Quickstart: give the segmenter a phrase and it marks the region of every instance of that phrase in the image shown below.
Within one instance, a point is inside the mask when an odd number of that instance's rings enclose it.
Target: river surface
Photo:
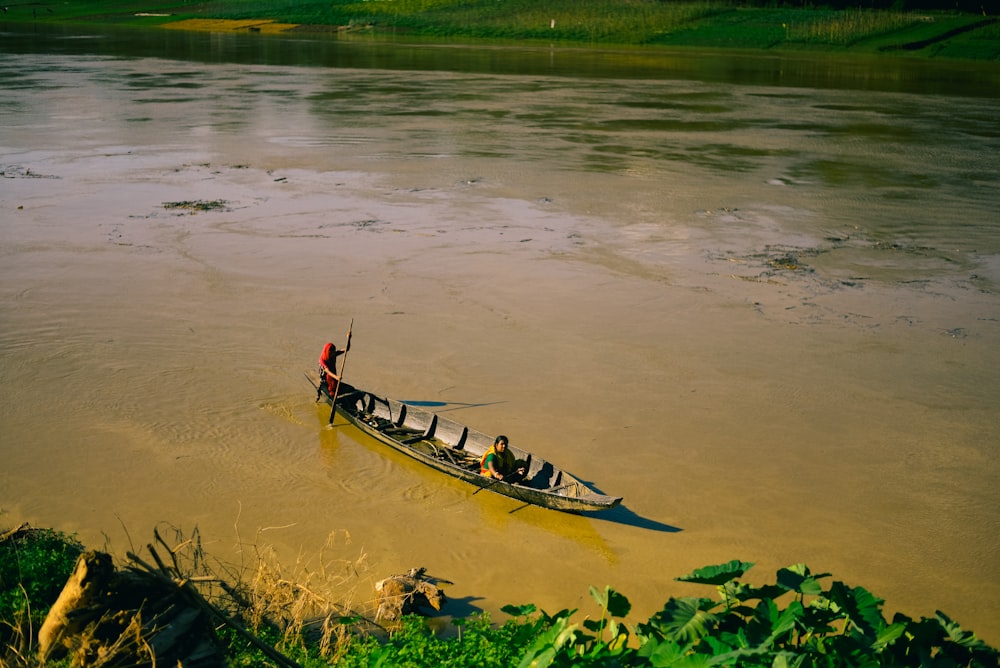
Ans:
[[[756,563],[746,582],[772,582],[776,569],[800,562],[887,599],[886,609],[919,618],[941,610],[994,645],[1000,640],[1000,75],[995,65],[692,52],[413,45],[309,37],[194,33],[20,32],[8,28],[0,42],[0,525],[54,526],[118,554],[148,542],[156,525],[198,530],[213,557],[237,563],[251,547],[273,547],[293,570],[350,566],[356,605],[372,599],[372,581],[418,566],[451,581],[446,618],[530,601],[551,613],[566,607],[596,613],[587,588],[611,585],[633,601],[632,622],[643,621],[674,595],[715,595],[711,589],[673,581],[697,567],[739,559]],[[345,372],[348,381],[397,398],[431,405],[487,433],[500,433],[625,501],[613,512],[580,516],[539,509],[454,481],[392,452],[343,423],[330,427],[305,378],[327,339],[342,345],[352,320],[354,337]]]

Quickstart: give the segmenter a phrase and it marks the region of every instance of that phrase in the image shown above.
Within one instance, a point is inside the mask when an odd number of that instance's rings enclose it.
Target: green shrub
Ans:
[[[57,598],[74,568],[77,558],[85,550],[75,537],[50,529],[26,529],[18,532],[12,537],[0,543],[0,620],[12,620],[30,608],[32,619],[42,620]]]
[[[501,627],[494,627],[487,613],[454,621],[460,631],[456,637],[440,638],[432,633],[424,619],[416,616],[406,616],[401,621],[399,629],[394,631],[384,643],[372,637],[357,637],[344,648],[343,656],[334,664],[339,668],[359,668],[376,665],[400,667],[442,666],[492,668],[507,668],[516,664],[537,628],[524,620],[509,620]]]
[[[33,529],[25,525],[11,531],[0,531],[0,597],[0,666],[19,666],[30,665],[25,658],[30,655],[37,632],[74,569],[77,558],[84,548],[74,537],[49,529]]]

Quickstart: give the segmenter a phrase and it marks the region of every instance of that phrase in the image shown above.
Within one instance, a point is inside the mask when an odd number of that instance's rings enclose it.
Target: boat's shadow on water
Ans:
[[[683,531],[682,528],[654,520],[637,514],[623,505],[620,505],[612,509],[605,511],[583,511],[578,514],[597,520],[611,522],[664,533],[677,533]]]
[[[601,521],[615,523],[663,533],[677,533],[683,531],[682,528],[639,515],[624,505],[619,505],[611,509],[595,511],[551,511],[555,512],[562,512]],[[513,514],[531,506],[533,504],[525,503],[509,511],[509,514]],[[605,493],[588,482],[584,483],[602,495]]]
[[[663,533],[677,533],[684,530],[681,528],[641,516],[624,506],[620,505],[612,509],[600,511],[567,511],[571,514],[597,520],[615,523]],[[526,503],[511,510],[508,514],[513,514],[532,505]]]
[[[400,403],[416,407],[439,409],[434,411],[436,413],[442,413],[454,411],[472,407],[482,407],[489,406],[506,402],[502,401],[484,402],[476,403],[458,402],[436,401],[412,400],[402,400]]]

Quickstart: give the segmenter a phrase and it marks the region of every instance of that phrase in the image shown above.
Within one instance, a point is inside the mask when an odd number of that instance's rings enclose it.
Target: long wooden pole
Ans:
[[[336,389],[332,398],[331,407],[331,412],[328,424],[332,425],[336,415],[336,403],[346,367],[346,363],[351,341],[353,325],[353,318],[352,318],[347,336],[347,341],[343,357],[344,358],[340,373],[340,379],[338,380]],[[336,361],[334,358],[334,370],[336,370]]]

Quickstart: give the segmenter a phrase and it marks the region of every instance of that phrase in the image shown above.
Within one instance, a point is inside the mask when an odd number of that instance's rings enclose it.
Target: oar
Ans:
[[[343,379],[346,366],[347,355],[349,351],[351,340],[353,324],[353,318],[352,318],[347,336],[347,343],[345,347],[343,364],[342,365],[340,375],[340,379],[337,384],[336,390],[332,398],[331,407],[332,405],[331,412],[328,424],[332,425],[336,415],[336,403],[337,399]],[[336,362],[334,358],[334,370],[336,370]]]
[[[473,494],[473,495],[477,494],[481,491],[489,489],[497,483],[503,480],[499,478],[494,478],[490,483],[485,486],[479,487]]]

